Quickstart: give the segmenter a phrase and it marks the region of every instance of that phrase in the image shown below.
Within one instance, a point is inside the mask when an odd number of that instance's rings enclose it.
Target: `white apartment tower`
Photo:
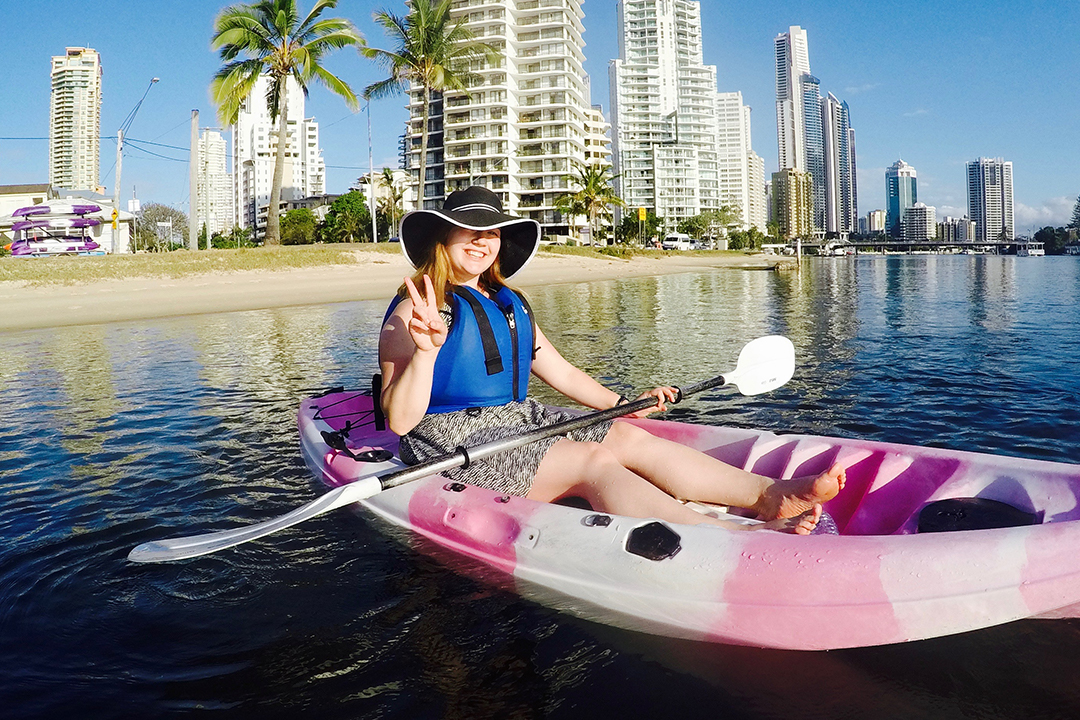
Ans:
[[[998,158],[992,159],[980,158],[967,164],[967,181],[968,217],[976,224],[975,241],[982,243],[992,242],[1004,236],[1005,241],[1015,239],[1012,166],[1012,162]]]
[[[277,122],[272,122],[265,100],[271,77],[263,75],[242,104],[233,133],[233,196],[235,224],[243,228],[254,228],[256,237],[260,237],[265,230],[266,212],[269,205],[277,147]],[[318,140],[318,123],[304,115],[304,95],[297,83],[290,77],[286,83],[287,121],[287,139],[284,171],[280,201],[283,205],[287,202],[325,193],[325,166]]]
[[[791,26],[788,32],[777,35],[774,40],[775,52],[777,132],[779,156],[779,169],[793,169],[807,173],[805,138],[805,107],[803,101],[802,76],[811,74],[806,31],[799,26]]]
[[[743,105],[741,93],[717,93],[716,68],[703,63],[700,2],[685,0],[622,0],[618,5],[620,57],[610,63],[609,76],[612,111],[614,168],[620,195],[631,209],[644,207],[655,211],[672,230],[679,221],[727,205],[737,208],[744,229],[753,223],[765,228],[763,162],[758,168],[750,145],[749,108]]]
[[[205,129],[202,133],[199,142],[199,164],[197,169],[198,217],[205,223],[208,236],[218,233],[225,233],[232,229],[235,220],[233,204],[233,194],[232,179],[227,170],[226,163],[227,146],[225,139],[219,131]]]
[[[844,235],[858,231],[858,215],[856,185],[856,162],[854,140],[854,130],[851,125],[848,104],[837,99],[831,92],[821,102],[824,171],[824,229],[829,233]]]
[[[717,93],[717,138],[719,202],[738,210],[742,229],[754,226],[764,233],[767,223],[767,215],[764,193],[764,161],[752,150],[751,135],[751,109],[743,104],[741,91]]]
[[[545,234],[568,234],[571,224],[555,208],[558,198],[572,190],[566,176],[605,147],[594,145],[596,126],[587,77],[584,70],[582,0],[456,0],[451,16],[465,19],[465,26],[475,37],[502,52],[502,59],[495,64],[479,59],[469,68],[481,78],[468,91],[433,94],[429,120],[428,154],[422,197],[423,207],[438,207],[446,194],[471,185],[486,186],[501,197],[504,210],[539,221]],[[414,84],[410,90],[409,115],[404,152],[406,167],[415,173],[420,164],[422,88]]]
[[[73,190],[98,190],[100,148],[100,114],[102,98],[102,69],[98,53],[91,48],[67,47],[64,55],[52,57],[49,147],[49,181],[52,186]]]

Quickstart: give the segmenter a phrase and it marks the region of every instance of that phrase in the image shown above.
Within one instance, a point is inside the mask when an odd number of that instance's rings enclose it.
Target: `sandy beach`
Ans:
[[[349,265],[333,265],[276,272],[254,271],[209,274],[178,278],[137,278],[72,285],[33,287],[21,282],[0,282],[0,301],[8,311],[0,315],[0,332],[50,327],[104,323],[210,313],[390,298],[411,269],[403,257],[392,255],[366,255]],[[770,269],[779,263],[792,263],[795,259],[768,255],[676,255],[660,258],[602,259],[541,253],[513,280],[517,287],[583,282],[706,270],[711,268]]]

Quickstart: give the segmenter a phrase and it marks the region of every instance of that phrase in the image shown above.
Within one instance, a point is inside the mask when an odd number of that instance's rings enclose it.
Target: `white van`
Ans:
[[[662,248],[666,250],[692,250],[692,242],[689,235],[682,233],[671,233],[666,235],[662,242]]]

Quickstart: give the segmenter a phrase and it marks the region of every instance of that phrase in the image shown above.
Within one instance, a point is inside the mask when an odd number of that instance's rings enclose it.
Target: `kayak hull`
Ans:
[[[795,536],[765,531],[737,532],[706,525],[666,525],[677,537],[678,552],[659,560],[628,552],[632,536],[652,530],[656,520],[623,517],[509,496],[432,477],[387,490],[361,503],[366,509],[391,525],[407,529],[445,551],[439,557],[459,557],[485,569],[527,598],[586,619],[653,634],[722,643],[789,649],[816,650],[889,644],[964,632],[1029,617],[1075,617],[1080,615],[1080,502],[1080,466],[847,439],[801,436],[652,420],[631,420],[653,433],[697,448],[734,465],[776,478],[822,472],[837,461],[847,469],[848,487],[826,507],[841,528],[841,535]],[[395,435],[373,429],[370,397],[359,393],[338,393],[303,401],[298,417],[304,459],[319,479],[332,487],[400,467],[400,462],[360,463],[329,447],[321,433],[339,431],[350,421],[348,444],[357,453],[372,449],[398,450]],[[929,502],[947,497],[980,497],[1001,501],[1037,514],[1042,523],[1023,527],[917,534],[917,512]]]

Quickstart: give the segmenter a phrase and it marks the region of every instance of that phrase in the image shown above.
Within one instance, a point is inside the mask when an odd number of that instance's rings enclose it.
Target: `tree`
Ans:
[[[142,208],[141,216],[137,219],[135,243],[136,249],[156,252],[172,250],[182,246],[183,240],[187,235],[188,218],[186,214],[175,208],[157,203],[150,203]]]
[[[371,223],[371,215],[365,195],[361,192],[353,190],[337,198],[331,205],[324,222],[320,228],[319,237],[325,242],[357,242],[370,239]]]
[[[382,168],[381,181],[387,190],[387,195],[379,201],[379,212],[385,216],[387,226],[389,230],[389,236],[400,236],[400,229],[398,223],[404,212],[403,204],[404,196],[404,188],[398,183],[393,168]]]
[[[338,0],[317,0],[310,13],[301,19],[295,0],[262,0],[253,4],[239,4],[227,7],[216,16],[211,47],[218,50],[224,63],[211,81],[211,93],[218,110],[219,120],[225,125],[235,125],[241,106],[251,93],[261,75],[266,74],[272,79],[265,99],[272,121],[278,122],[276,155],[268,212],[265,245],[277,245],[280,241],[280,200],[284,169],[287,138],[288,108],[286,98],[288,78],[292,77],[306,96],[310,81],[315,80],[343,98],[351,109],[358,109],[358,100],[349,85],[328,71],[321,63],[330,51],[348,46],[363,46],[363,38],[350,21],[340,18],[319,19],[323,11],[336,6]]]
[[[1064,228],[1055,228],[1048,226],[1041,229],[1035,233],[1033,239],[1044,244],[1044,252],[1048,255],[1060,255],[1064,253],[1064,248],[1068,241],[1068,231]]]
[[[647,247],[653,237],[658,236],[659,230],[664,225],[664,220],[648,209],[644,223],[639,222],[637,212],[627,213],[615,230],[616,241],[624,243],[635,242]]]
[[[1080,196],[1078,196],[1073,211],[1070,221],[1065,228],[1080,230]]]
[[[679,222],[676,230],[690,235],[695,238],[710,237],[716,238],[721,236],[724,231],[731,231],[740,221],[740,210],[724,204],[717,210],[710,210]]]
[[[579,164],[574,175],[567,176],[567,180],[577,188],[573,193],[561,196],[556,202],[556,208],[565,215],[569,215],[571,219],[579,215],[588,215],[591,244],[596,244],[599,232],[598,219],[611,216],[611,206],[626,207],[625,202],[615,194],[613,183],[614,178],[610,173],[610,166],[593,163],[591,164]]]
[[[283,245],[294,245],[311,244],[315,241],[317,220],[313,212],[305,207],[288,211],[282,219],[281,226],[281,237]]]
[[[383,9],[374,14],[375,21],[382,26],[397,48],[393,51],[367,47],[361,53],[386,68],[390,76],[366,87],[362,95],[367,99],[380,99],[402,91],[409,92],[411,82],[422,88],[420,128],[421,142],[418,181],[418,206],[423,207],[431,98],[432,92],[467,91],[468,86],[483,81],[468,68],[472,62],[485,61],[494,66],[501,62],[501,54],[489,44],[475,40],[472,31],[464,27],[470,15],[463,14],[455,20],[450,16],[454,0],[412,0],[410,12],[403,18]]]

